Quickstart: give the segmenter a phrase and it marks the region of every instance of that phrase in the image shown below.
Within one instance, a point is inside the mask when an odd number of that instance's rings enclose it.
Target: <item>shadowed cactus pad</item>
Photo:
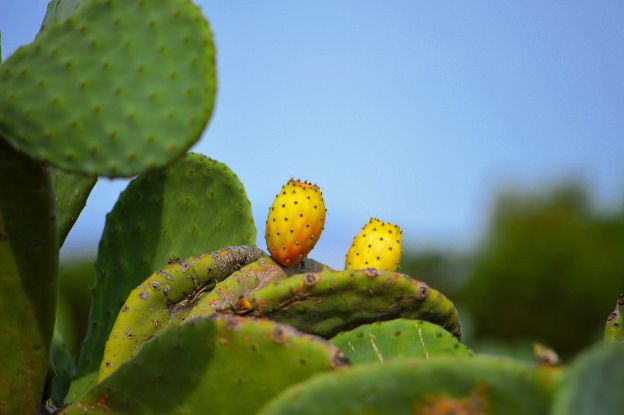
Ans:
[[[605,345],[598,345],[580,355],[566,371],[556,394],[550,415],[610,415],[623,413],[624,403],[624,394],[622,390],[624,383],[624,344],[620,343]]]
[[[383,364],[397,358],[411,358],[428,359],[439,356],[446,356],[469,357],[473,355],[470,349],[460,343],[456,337],[439,326],[425,321],[397,319],[389,321],[379,322],[363,325],[349,331],[340,333],[330,340],[331,342],[345,352],[353,364],[371,363],[376,362]]]
[[[58,237],[55,219],[52,182],[47,168],[40,163],[33,161],[14,150],[0,138],[0,350],[0,414],[25,414],[36,413],[45,381],[55,316],[58,258]]]
[[[509,415],[546,415],[550,401],[550,391],[541,384],[539,378],[529,366],[510,360],[485,357],[476,357],[472,359],[439,358],[428,360],[397,360],[382,366],[377,364],[356,366],[351,369],[339,372],[318,375],[290,388],[269,403],[258,415],[296,414],[301,415],[354,415],[358,414],[377,415],[444,415],[454,414],[469,415],[500,414]]]
[[[86,408],[89,414],[110,413],[166,413],[171,415],[197,413],[224,414],[253,414],[266,402],[287,387],[320,372],[329,371],[343,366],[348,362],[339,350],[322,339],[300,333],[286,326],[269,321],[240,318],[229,316],[216,316],[190,320],[179,326],[172,327],[148,343],[135,358],[124,365],[115,373],[97,386],[63,413],[70,414],[82,414]]]
[[[58,17],[52,9],[44,29],[33,43],[15,52],[0,68],[0,131],[9,143],[35,159],[46,161],[64,170],[111,177],[130,176],[170,163],[184,153],[200,136],[212,113],[216,86],[214,46],[208,24],[198,8],[189,1],[179,0],[138,1],[115,0],[91,0],[79,2],[76,12],[64,4]]]
[[[86,204],[88,197],[97,181],[97,177],[90,177],[66,172],[57,169],[52,171],[55,177],[54,184],[57,220],[59,231],[59,240],[61,247],[69,232]]]
[[[461,332],[457,311],[452,303],[438,291],[430,288],[424,283],[401,274],[371,269],[356,271],[329,271],[296,275],[268,286],[240,299],[234,307],[236,313],[268,318],[291,325],[303,331],[329,338],[341,331],[350,329],[361,324],[398,318],[417,319],[431,321],[445,328],[458,338]]]
[[[238,245],[249,245],[255,243],[256,232],[250,205],[243,187],[234,173],[225,165],[201,155],[190,153],[166,168],[143,174],[132,181],[120,196],[113,209],[108,215],[98,251],[96,266],[96,278],[92,299],[88,332],[83,344],[77,368],[77,378],[72,384],[69,395],[70,401],[79,397],[81,391],[85,391],[83,384],[89,385],[95,382],[105,344],[119,311],[130,292],[150,275],[164,266],[172,259],[189,257],[218,250],[223,247]]]

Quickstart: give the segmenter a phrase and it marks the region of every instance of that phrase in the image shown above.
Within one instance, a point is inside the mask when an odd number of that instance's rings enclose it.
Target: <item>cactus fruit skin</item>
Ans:
[[[604,341],[606,344],[615,343],[624,343],[624,294],[621,294],[618,299],[614,310],[608,317],[605,326]]]
[[[47,168],[13,149],[0,138],[0,351],[0,414],[25,414],[36,413],[39,406],[46,374],[55,318],[58,260],[58,235],[54,212],[54,201],[52,181]]]
[[[385,365],[373,364],[356,366],[348,370],[317,375],[286,390],[262,409],[257,415],[297,414],[301,415],[410,414],[428,415],[457,414],[473,415],[494,414],[517,415],[547,415],[552,392],[541,384],[533,369],[528,365],[506,359],[477,356],[470,359],[462,359],[443,357],[426,360],[399,359]]]
[[[66,172],[57,169],[53,169],[54,180],[57,221],[59,229],[59,240],[60,246],[62,246],[69,232],[86,204],[87,199],[97,181],[97,177],[90,177]]]
[[[624,384],[624,344],[619,343],[605,345],[599,344],[581,354],[574,360],[566,371],[555,395],[550,415],[602,415],[621,414],[624,406],[624,396],[621,391]]]
[[[132,358],[146,342],[157,334],[161,326],[166,323],[172,313],[177,313],[176,308],[182,304],[189,308],[200,293],[221,281],[240,268],[256,261],[264,254],[259,248],[241,246],[221,249],[212,253],[172,262],[149,277],[131,292],[118,315],[106,344],[98,375],[98,383],[113,373],[124,363]]]
[[[375,218],[371,218],[354,239],[352,244],[346,256],[345,265],[345,269],[352,270],[371,268],[393,271],[398,269],[401,256],[402,233],[399,226],[383,222]]]
[[[169,164],[181,156],[201,135],[212,113],[216,89],[215,54],[211,31],[200,10],[188,0],[137,1],[115,0],[90,0],[80,2],[80,6],[67,17],[57,19],[46,26],[33,43],[17,50],[0,68],[0,132],[11,145],[35,159],[45,161],[63,170],[96,176],[127,177]]]
[[[83,342],[75,379],[72,383],[68,396],[68,402],[75,400],[95,383],[105,345],[118,313],[131,291],[153,273],[162,268],[172,258],[186,258],[230,246],[255,244],[256,232],[250,205],[243,186],[235,175],[226,165],[197,154],[189,153],[166,168],[153,171],[139,176],[128,185],[107,217],[96,260],[96,277],[93,289],[88,332]]]
[[[318,373],[343,367],[348,361],[338,349],[321,339],[300,333],[288,327],[274,322],[229,316],[216,315],[211,317],[188,320],[179,326],[171,327],[146,345],[137,356],[67,409],[64,414],[83,414],[85,409],[89,414],[108,413],[152,413],[183,414],[197,413],[224,414],[253,414],[266,402],[287,387]]]
[[[470,357],[474,354],[469,348],[459,342],[456,337],[439,326],[425,321],[415,320],[396,319],[391,321],[377,322],[360,326],[352,330],[340,333],[331,339],[331,343],[341,349],[349,358],[352,364],[379,363],[384,364],[397,358],[427,359],[442,356]]]
[[[324,227],[326,211],[321,191],[316,185],[307,182],[291,179],[283,187],[270,208],[266,226],[265,236],[268,249],[272,257],[283,266],[292,266],[304,259],[314,247],[317,242]]]
[[[461,334],[461,330],[457,311],[452,302],[439,292],[430,288],[424,283],[401,274],[371,269],[356,271],[329,271],[296,275],[275,283],[241,298],[234,307],[234,312],[259,317],[263,317],[289,324],[302,331],[330,338],[339,332],[366,323],[401,318],[425,320],[438,324],[459,338]]]

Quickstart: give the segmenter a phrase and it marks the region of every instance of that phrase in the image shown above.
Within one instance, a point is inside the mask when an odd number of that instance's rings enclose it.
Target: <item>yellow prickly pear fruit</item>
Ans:
[[[401,255],[401,249],[402,233],[399,227],[396,225],[385,223],[375,218],[371,218],[354,239],[352,244],[346,256],[345,269],[350,270],[369,268],[384,270],[394,271],[398,268]]]
[[[292,266],[304,259],[317,243],[324,226],[326,211],[320,188],[311,183],[290,179],[277,196],[269,210],[269,214],[267,219],[265,236],[268,249],[272,257],[283,266]]]

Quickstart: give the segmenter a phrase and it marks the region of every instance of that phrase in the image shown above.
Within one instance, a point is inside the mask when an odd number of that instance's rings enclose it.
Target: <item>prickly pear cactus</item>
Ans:
[[[99,369],[98,382],[102,381],[113,373],[124,363],[133,357],[148,340],[157,335],[161,327],[166,325],[167,321],[191,306],[204,291],[211,290],[214,285],[245,265],[253,263],[264,255],[260,248],[240,246],[221,249],[212,253],[172,262],[149,277],[131,292],[118,315],[105,347],[103,358]]]
[[[396,225],[383,222],[375,218],[371,218],[354,239],[345,259],[345,269],[352,270],[371,268],[393,271],[397,270],[400,261],[402,250],[402,234],[400,228]]]
[[[86,204],[87,199],[97,181],[97,177],[90,177],[66,172],[56,169],[53,172],[55,178],[54,182],[55,194],[55,203],[59,233],[59,242],[61,246],[64,242],[69,232]]]
[[[28,158],[14,150],[0,138],[0,351],[0,412],[8,414],[35,414],[39,406],[48,364],[48,358],[53,331],[56,301],[58,257],[58,237],[54,211],[54,203],[51,177],[45,166]]]
[[[439,292],[428,287],[425,283],[397,273],[368,269],[357,271],[329,271],[296,275],[268,286],[241,298],[233,308],[236,313],[268,318],[291,325],[303,331],[329,338],[341,331],[350,329],[364,323],[402,318],[426,320],[438,324],[459,338],[461,331],[457,311],[452,303]]]
[[[75,12],[79,6],[80,0],[51,0],[48,4],[45,16],[41,27],[40,32],[44,31],[55,22],[64,20]]]
[[[310,272],[333,271],[330,267],[308,258],[291,267],[280,266],[269,257],[263,257],[254,263],[250,264],[216,285],[214,290],[206,294],[190,311],[189,317],[209,315],[214,311],[231,311],[239,299],[272,284],[276,283],[298,273]]]
[[[45,161],[63,170],[113,177],[130,176],[168,164],[182,155],[201,135],[212,113],[216,86],[213,42],[210,29],[200,10],[188,0],[137,1],[115,0],[90,0],[79,2],[76,11],[62,9],[61,16],[55,16],[52,10],[44,29],[33,43],[16,51],[0,68],[0,132],[10,144],[35,159]]]
[[[77,369],[77,377],[72,384],[68,397],[70,401],[77,398],[95,383],[105,344],[119,311],[130,292],[151,274],[160,269],[172,259],[188,257],[214,251],[226,246],[254,244],[256,233],[249,202],[242,185],[234,173],[225,165],[204,156],[190,153],[167,168],[147,173],[136,178],[120,196],[112,211],[107,218],[96,261],[96,279],[93,293],[88,333],[83,343]]]
[[[116,372],[63,412],[67,414],[128,413],[149,413],[186,414],[196,413],[227,414],[253,414],[265,403],[289,385],[299,382],[315,374],[344,366],[348,362],[340,351],[321,339],[300,333],[286,326],[267,321],[224,316],[215,316],[207,318],[192,319],[179,326],[172,327],[148,343],[135,358],[119,368]]]
[[[581,354],[566,372],[556,394],[550,415],[605,415],[620,414],[624,405],[624,395],[621,390],[624,383],[624,344],[617,343],[608,345],[599,345]]]
[[[469,348],[459,342],[457,338],[439,326],[425,321],[417,320],[396,319],[382,322],[377,322],[360,326],[352,330],[340,333],[331,339],[331,343],[343,350],[353,364],[376,363],[384,364],[397,358],[429,359],[440,356],[470,357],[474,354]]]
[[[378,364],[360,365],[344,371],[318,375],[288,389],[266,405],[258,415],[298,414],[303,415],[349,415],[362,414],[431,415],[454,414],[476,415],[491,414],[520,415],[546,415],[551,397],[551,391],[542,385],[530,366],[509,360],[479,356],[471,359],[461,360],[450,358],[438,358],[427,360],[397,360],[382,366]]]
[[[604,342],[608,344],[613,343],[624,343],[624,294],[621,294],[618,299],[614,311],[608,316],[605,327]]]

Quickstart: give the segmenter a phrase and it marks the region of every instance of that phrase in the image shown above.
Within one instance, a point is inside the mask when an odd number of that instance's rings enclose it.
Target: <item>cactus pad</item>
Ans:
[[[556,394],[550,415],[607,415],[623,413],[624,403],[624,396],[622,389],[624,382],[624,344],[617,343],[606,345],[598,345],[580,355],[566,371]]]
[[[624,294],[621,294],[618,299],[614,310],[608,317],[605,325],[604,342],[608,344],[611,343],[624,343]]]
[[[401,274],[371,269],[356,271],[328,271],[317,273],[299,274],[266,287],[240,299],[234,307],[234,312],[259,317],[265,317],[291,325],[300,330],[329,338],[343,330],[347,330],[362,324],[399,318],[426,320],[440,325],[459,338],[461,332],[457,311],[452,303],[438,291],[430,288],[424,283]]]
[[[51,0],[48,4],[45,16],[41,27],[39,32],[42,32],[52,25],[55,22],[64,20],[76,11],[81,0]]]
[[[272,258],[263,257],[254,263],[250,264],[216,285],[215,289],[205,295],[191,310],[189,317],[192,317],[211,314],[212,310],[221,311],[232,310],[240,298],[274,283],[301,272],[318,272],[332,269],[327,266],[308,258],[291,267],[285,268],[274,262]]]
[[[396,319],[390,321],[378,322],[360,326],[352,330],[340,333],[331,339],[331,343],[340,348],[349,358],[353,364],[369,363],[376,362],[383,364],[393,359],[406,357],[411,358],[427,359],[439,356],[448,356],[469,357],[474,354],[454,336],[439,326],[425,321],[415,320]]]
[[[97,181],[97,177],[90,177],[66,172],[57,169],[53,171],[55,179],[56,209],[58,228],[59,226],[59,240],[61,247],[74,223],[85,206],[88,197]]]
[[[240,318],[229,316],[215,316],[190,320],[179,326],[172,327],[148,343],[135,358],[129,361],[64,412],[68,414],[82,414],[87,410],[89,414],[108,413],[154,413],[181,414],[199,413],[222,414],[253,414],[266,402],[285,388],[320,372],[328,371],[346,364],[345,358],[338,349],[319,338],[301,334],[286,326],[269,321]]]
[[[182,155],[201,135],[212,113],[216,87],[214,46],[210,29],[200,10],[189,1],[181,0],[138,1],[116,0],[91,0],[79,3],[77,10],[62,11],[62,16],[55,16],[51,10],[49,21],[34,42],[16,51],[0,68],[0,132],[10,144],[37,160],[42,160],[66,171],[113,177],[130,176],[168,164]]]
[[[131,292],[118,315],[107,342],[98,376],[98,383],[109,376],[128,360],[135,355],[146,342],[157,334],[160,328],[174,315],[193,305],[199,295],[205,291],[212,289],[215,283],[224,279],[242,267],[257,260],[264,254],[259,248],[242,246],[221,249],[212,253],[172,262],[149,277]]]
[[[226,165],[196,154],[188,154],[168,167],[142,175],[133,180],[121,195],[107,218],[96,261],[96,278],[92,299],[88,333],[83,343],[77,370],[77,378],[70,389],[69,400],[76,399],[85,388],[78,386],[84,382],[89,385],[95,382],[105,344],[120,309],[130,292],[150,275],[164,266],[171,259],[188,257],[214,251],[226,246],[255,244],[255,230],[250,205],[242,185],[236,176]]]
[[[497,414],[514,415],[546,415],[551,394],[541,384],[534,372],[529,366],[509,360],[480,356],[472,359],[437,358],[429,360],[397,360],[382,366],[377,364],[356,366],[349,370],[318,375],[288,389],[264,407],[257,415],[297,414],[302,415],[353,415],[357,414],[430,415],[454,414],[471,415]]]
[[[17,152],[0,138],[0,351],[0,412],[8,414],[23,414],[36,413],[39,405],[47,369],[47,364],[53,332],[57,286],[58,252],[57,226],[55,221],[52,182],[47,168]]]

